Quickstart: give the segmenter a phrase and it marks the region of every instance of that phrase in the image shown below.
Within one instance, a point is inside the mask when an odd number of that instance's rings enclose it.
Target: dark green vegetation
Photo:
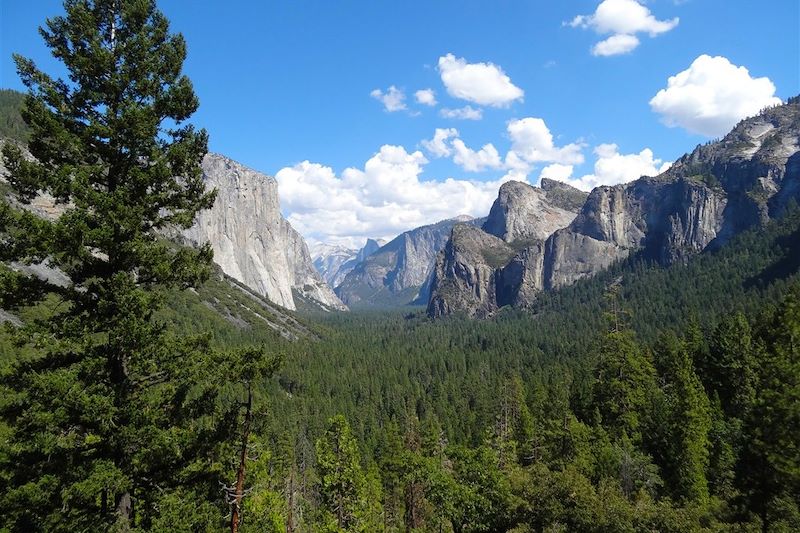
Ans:
[[[260,405],[249,442],[253,460],[248,465],[243,531],[337,529],[370,531],[419,529],[452,531],[531,530],[721,530],[738,523],[743,529],[791,530],[797,525],[797,422],[798,351],[797,280],[800,213],[796,209],[764,228],[745,233],[723,248],[667,270],[632,261],[542,299],[533,313],[508,310],[492,321],[430,320],[419,313],[316,315],[321,325],[308,327],[302,318],[293,331],[305,341],[286,343],[247,308],[265,317],[270,310],[248,304],[253,298],[216,275],[195,292],[173,291],[160,317],[183,331],[207,331],[218,347],[265,341],[284,357],[275,378],[257,389]],[[206,529],[223,527],[223,494],[210,492],[205,497],[220,515]],[[182,507],[172,519],[196,523],[196,510]],[[214,381],[223,378],[223,366],[194,377]],[[232,468],[237,450],[226,447],[228,469]],[[227,483],[233,475],[217,471],[219,481]],[[19,318],[30,320],[35,311],[22,311]],[[292,319],[276,310],[275,321]]]
[[[374,474],[382,480],[382,518],[389,529],[489,531],[516,527],[534,530],[661,531],[722,530],[734,527],[787,531],[797,528],[798,465],[797,397],[800,374],[797,329],[800,211],[793,209],[784,218],[736,237],[728,246],[667,270],[632,259],[603,274],[542,298],[533,313],[508,310],[492,321],[478,322],[456,318],[433,322],[416,313],[334,315],[323,320],[332,329],[322,341],[292,344],[271,391],[273,418],[262,435],[277,454],[283,445],[295,459],[280,476],[263,481],[274,492],[276,516],[286,521],[291,505],[295,522],[301,508],[307,518],[316,511],[333,520],[324,481],[311,482],[288,494],[286,487],[321,475],[319,469],[306,466],[315,458],[311,443],[334,428],[358,443],[361,488],[347,494],[363,499],[358,490],[376,493]],[[765,422],[764,415],[774,406],[788,423]],[[747,450],[767,446],[757,467]],[[378,519],[362,507],[361,525]],[[341,420],[326,422],[338,413],[350,424],[343,430]],[[780,478],[768,491],[755,485]],[[779,348],[774,344],[779,337],[789,344]],[[762,462],[771,453],[774,464]]]
[[[0,139],[5,138],[15,139],[23,142],[27,142],[30,130],[22,118],[20,111],[25,97],[23,93],[8,89],[0,89]]]
[[[66,65],[70,81],[53,79],[24,57],[14,56],[21,79],[29,90],[21,115],[30,129],[30,160],[16,143],[5,143],[2,152],[14,198],[0,203],[0,261],[34,265],[46,263],[66,276],[67,283],[55,283],[3,267],[0,271],[0,307],[13,312],[39,304],[49,312],[10,331],[12,360],[3,362],[1,417],[5,424],[0,462],[0,515],[6,528],[16,531],[85,531],[151,529],[168,531],[216,527],[228,504],[234,531],[240,516],[247,439],[256,426],[251,419],[262,403],[252,390],[275,370],[278,359],[252,347],[233,352],[212,349],[209,337],[166,327],[157,317],[168,290],[189,289],[207,280],[212,270],[210,246],[194,249],[173,246],[158,235],[168,228],[189,228],[198,211],[212,206],[215,194],[206,192],[199,165],[207,150],[207,134],[186,122],[199,106],[190,81],[180,73],[187,51],[182,36],[170,34],[168,23],[152,1],[66,1],[66,16],[51,18],[40,32],[53,55]],[[56,219],[39,218],[23,207],[41,192],[49,193],[64,209]],[[225,498],[219,498],[219,482],[227,479]]]
[[[14,314],[0,334],[0,530],[15,531],[416,531],[797,531],[800,525],[800,210],[794,207],[765,227],[745,232],[720,249],[666,270],[634,257],[598,276],[542,297],[529,312],[506,310],[490,321],[428,320],[421,312],[298,316],[271,305],[215,271],[206,250],[182,250],[151,230],[168,222],[185,226],[209,200],[198,183],[197,165],[205,149],[205,135],[191,129],[161,130],[163,118],[187,118],[197,105],[187,81],[179,76],[184,47],[148,1],[68,1],[70,17],[49,23],[52,36],[70,30],[68,39],[47,39],[77,74],[78,87],[61,86],[20,59],[21,72],[33,91],[24,114],[35,135],[30,147],[39,163],[23,163],[14,147],[6,150],[16,197],[24,200],[41,188],[73,204],[59,220],[41,220],[5,202],[0,205],[0,261],[49,262],[70,276],[75,285],[64,287],[36,281],[0,265],[0,309]],[[63,49],[80,40],[93,46]]]

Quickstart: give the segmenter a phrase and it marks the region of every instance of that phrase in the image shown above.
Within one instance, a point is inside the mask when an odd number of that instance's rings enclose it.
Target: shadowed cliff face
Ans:
[[[589,194],[574,219],[560,228],[556,226],[567,217],[558,209],[568,211],[566,204],[554,206],[546,202],[548,188],[554,188],[551,181],[541,191],[523,184],[503,185],[483,230],[512,244],[517,251],[506,263],[494,268],[494,299],[490,305],[476,299],[477,292],[468,273],[480,269],[482,282],[490,277],[484,262],[477,260],[486,241],[475,237],[445,248],[437,263],[437,276],[432,287],[429,314],[436,316],[462,311],[475,316],[486,316],[502,305],[526,306],[533,302],[538,291],[555,289],[591,275],[636,252],[665,265],[686,260],[708,248],[721,246],[736,233],[780,215],[791,200],[800,198],[800,103],[796,102],[772,108],[739,124],[722,140],[697,147],[693,152],[682,157],[667,171],[657,177],[644,177],[624,185],[598,187]],[[459,263],[460,268],[446,268]]]
[[[280,214],[277,182],[273,178],[247,168],[221,155],[209,154],[203,159],[203,174],[207,189],[217,189],[217,199],[212,209],[200,212],[193,227],[184,232],[184,238],[195,243],[210,242],[214,252],[214,259],[225,273],[271,301],[289,309],[296,309],[295,294],[319,304],[324,308],[347,309],[315,270],[305,241]]]
[[[434,292],[431,297],[428,307],[428,313],[432,316],[443,316],[458,311],[480,318],[488,316],[498,308],[497,289],[498,279],[498,268],[509,261],[514,254],[514,249],[502,240],[476,227],[464,224],[457,224],[453,229],[445,248],[437,257],[433,280]]]
[[[411,230],[400,235],[367,257],[352,269],[336,289],[337,295],[348,305],[375,306],[389,306],[404,305],[410,303],[418,298],[421,290],[425,290],[434,265],[437,254],[447,243],[451,230],[456,223],[463,222],[474,224],[482,221],[473,221],[471,217],[463,216]],[[427,293],[423,300],[427,303]]]
[[[555,231],[569,225],[575,217],[586,198],[587,194],[571,187],[551,180],[544,180],[542,188],[515,181],[506,182],[500,187],[498,198],[494,203],[483,226],[483,230],[512,244],[531,240],[544,240]]]

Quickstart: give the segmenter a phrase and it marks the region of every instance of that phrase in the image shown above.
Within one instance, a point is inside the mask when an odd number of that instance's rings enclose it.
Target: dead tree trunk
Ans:
[[[238,533],[241,520],[241,504],[244,494],[245,471],[246,467],[249,436],[250,435],[252,419],[252,386],[248,381],[247,386],[247,391],[248,397],[245,406],[245,415],[241,443],[240,458],[235,487],[231,503],[232,510],[231,517],[231,533]]]

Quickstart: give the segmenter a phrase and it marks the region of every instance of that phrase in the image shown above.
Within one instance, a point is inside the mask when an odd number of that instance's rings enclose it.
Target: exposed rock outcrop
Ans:
[[[199,214],[193,227],[183,233],[184,237],[192,243],[210,242],[214,252],[214,259],[225,273],[271,301],[289,309],[297,309],[293,293],[318,303],[324,308],[341,309],[345,307],[315,269],[305,241],[280,214],[277,182],[273,178],[257,172],[218,154],[208,154],[203,161],[203,176],[208,189],[217,188],[217,198],[213,207]]]
[[[341,246],[324,243],[320,243],[310,248],[314,266],[329,286],[334,287],[340,283],[348,271],[352,269],[352,266],[348,269],[346,265],[353,263],[358,253],[357,250]]]
[[[575,217],[588,194],[567,185],[550,180],[543,180],[542,187],[534,187],[518,181],[510,181],[503,184],[483,226],[483,230],[504,240],[509,243],[519,243],[536,240],[544,240],[557,230],[568,226]]]
[[[374,253],[387,242],[383,239],[373,239],[369,238],[361,249],[357,250],[335,245],[320,243],[311,249],[314,266],[331,288],[335,288],[342,282],[347,274],[358,264]]]
[[[656,177],[644,177],[624,185],[598,187],[591,192],[575,218],[565,227],[555,230],[545,241],[537,240],[558,219],[559,209],[567,210],[567,203],[554,206],[547,193],[555,189],[552,182],[544,183],[541,191],[519,184],[504,184],[483,229],[514,244],[518,252],[494,272],[496,305],[528,306],[540,291],[556,289],[602,270],[617,261],[636,253],[665,265],[686,260],[704,250],[722,245],[734,234],[780,214],[792,199],[800,199],[800,100],[792,99],[791,103],[766,110],[757,116],[742,121],[722,140],[700,146],[674,163],[670,169]],[[429,312],[433,317],[461,310],[478,317],[473,296],[478,288],[465,281],[469,277],[452,278],[458,271],[447,267],[452,258],[443,257],[441,274],[432,288]],[[460,253],[463,273],[479,268],[483,279],[489,277],[482,262],[465,263],[480,256],[477,249],[470,254]],[[563,186],[562,196],[573,202],[578,198]],[[470,241],[481,247],[479,238]],[[492,306],[481,306],[490,311]]]
[[[465,224],[457,224],[453,228],[449,239],[445,247],[437,257],[433,279],[435,290],[432,294],[428,307],[428,315],[435,317],[443,316],[458,312],[463,312],[472,317],[483,318],[497,310],[504,302],[498,300],[498,288],[499,268],[508,263],[515,253],[514,249],[502,240],[473,226]]]
[[[481,224],[483,219],[476,221],[467,216],[461,216],[434,224],[420,227],[401,234],[355,266],[336,289],[337,295],[348,305],[375,306],[388,306],[405,305],[419,298],[421,289],[425,289],[426,281],[430,275],[438,252],[443,249],[455,224],[462,222],[473,224]],[[421,297],[427,302],[427,294]]]

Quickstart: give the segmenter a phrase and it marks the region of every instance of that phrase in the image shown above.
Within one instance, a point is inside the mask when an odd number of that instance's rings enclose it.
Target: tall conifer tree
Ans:
[[[201,446],[214,444],[213,428],[192,422],[202,412],[204,399],[192,396],[192,371],[208,351],[205,341],[180,337],[154,319],[166,289],[194,287],[208,276],[212,254],[208,246],[195,250],[176,248],[159,236],[162,229],[189,227],[198,211],[211,206],[215,195],[204,190],[200,165],[207,148],[207,135],[186,122],[199,106],[190,81],[181,71],[187,48],[181,35],[170,33],[168,21],[151,0],[65,0],[65,15],[48,19],[40,33],[55,58],[64,63],[67,79],[52,78],[28,59],[15,55],[18,72],[29,91],[22,114],[31,131],[29,149],[35,160],[26,159],[19,148],[9,143],[2,152],[19,202],[24,204],[41,192],[50,193],[65,210],[55,219],[42,219],[4,203],[0,208],[0,260],[32,264],[45,262],[66,274],[70,282],[62,285],[32,280],[6,270],[0,276],[0,297],[7,308],[35,303],[50,293],[58,300],[49,319],[27,324],[18,334],[19,342],[31,344],[39,355],[18,363],[4,380],[8,396],[2,415],[12,428],[0,514],[10,529],[60,531],[150,528],[172,504],[190,503],[199,523],[207,523],[219,508],[208,502],[219,495],[194,493],[190,487],[208,487],[208,459],[202,459]]]

